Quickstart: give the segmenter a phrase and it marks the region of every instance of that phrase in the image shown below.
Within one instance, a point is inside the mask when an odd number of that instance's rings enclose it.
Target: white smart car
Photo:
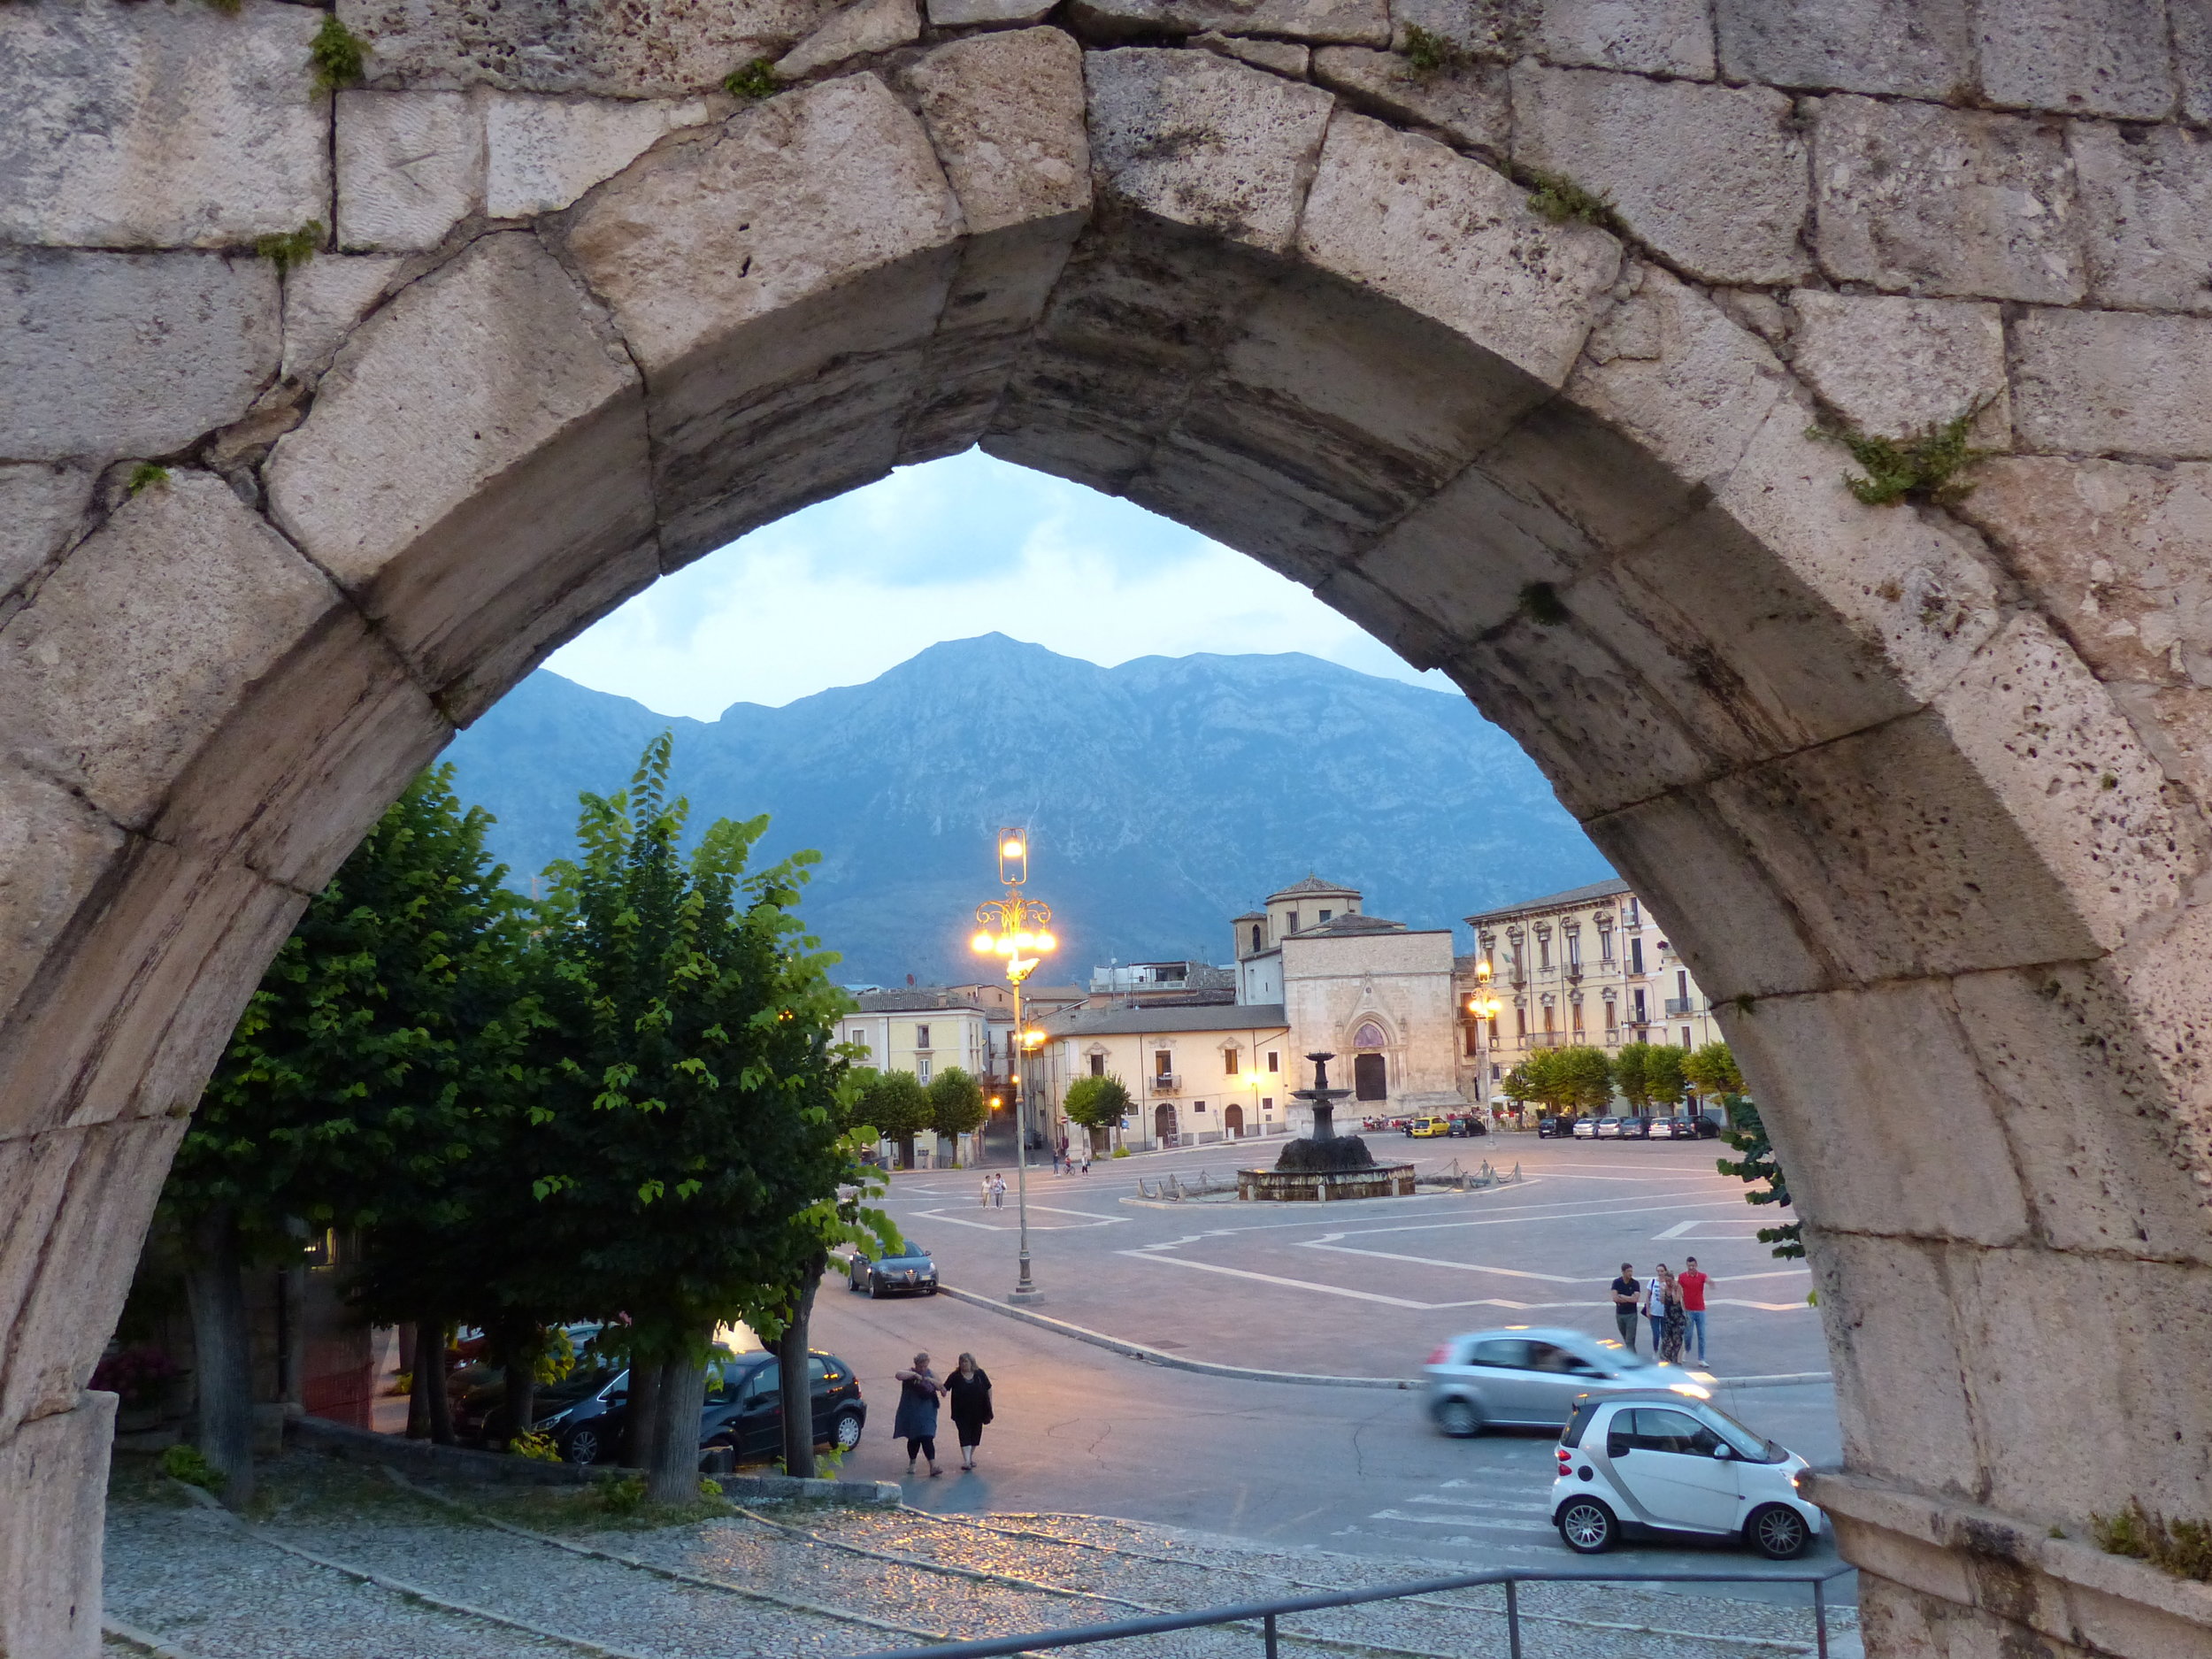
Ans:
[[[1800,1555],[1824,1527],[1822,1511],[1798,1494],[1798,1478],[1809,1466],[1806,1460],[1749,1430],[1712,1405],[1663,1389],[1586,1396],[1578,1402],[1557,1446],[1558,1473],[1550,1498],[1553,1519],[1566,1546],[1579,1554],[1608,1550],[1624,1536],[1675,1534],[1739,1539],[1770,1559]]]

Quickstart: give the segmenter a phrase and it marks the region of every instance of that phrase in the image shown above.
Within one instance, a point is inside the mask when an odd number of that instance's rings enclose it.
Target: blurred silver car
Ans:
[[[1650,1361],[1616,1341],[1567,1329],[1512,1326],[1456,1336],[1435,1350],[1425,1365],[1430,1414],[1445,1433],[1461,1438],[1479,1433],[1486,1425],[1561,1427],[1568,1421],[1577,1398],[1629,1390],[1666,1390],[1697,1401],[1710,1398],[1711,1374]]]

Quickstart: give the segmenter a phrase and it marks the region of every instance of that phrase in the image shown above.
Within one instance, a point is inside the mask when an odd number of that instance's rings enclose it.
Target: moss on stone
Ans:
[[[771,96],[780,88],[781,81],[772,61],[765,58],[757,58],[733,71],[721,83],[725,91],[735,97],[755,100]]]
[[[2139,1559],[2176,1576],[2201,1582],[2212,1582],[2212,1521],[2170,1520],[2160,1512],[2148,1510],[2139,1499],[2131,1499],[2126,1509],[2113,1516],[2092,1515],[2092,1532],[2096,1542],[2107,1553]]]
[[[325,234],[325,227],[320,220],[311,220],[294,232],[265,234],[257,239],[254,250],[260,257],[269,259],[276,265],[280,274],[311,259],[320,248]]]
[[[1471,56],[1449,38],[1428,30],[1417,24],[1406,24],[1403,42],[1395,49],[1411,68],[1421,74],[1432,74],[1464,66]]]
[[[1525,585],[1519,594],[1519,610],[1530,620],[1541,626],[1557,626],[1569,619],[1569,611],[1552,584],[1538,581]]]
[[[1958,474],[1996,452],[1971,446],[1966,434],[1984,407],[1979,402],[1958,416],[1900,440],[1865,434],[1851,426],[1832,432],[1815,426],[1808,435],[1843,445],[1864,471],[1862,474],[1845,473],[1843,482],[1855,498],[1868,505],[1890,505],[1907,501],[1939,505],[1952,505],[1970,493],[1973,486]]]
[[[170,477],[169,470],[159,464],[142,461],[133,468],[126,482],[127,494],[134,497],[149,487],[167,483]]]
[[[346,27],[334,12],[327,14],[310,46],[310,65],[319,87],[332,91],[360,84],[365,76],[366,43]]]
[[[1577,221],[1607,228],[1615,228],[1614,208],[1609,198],[1589,190],[1563,175],[1532,171],[1533,188],[1528,201],[1531,210],[1554,225]]]

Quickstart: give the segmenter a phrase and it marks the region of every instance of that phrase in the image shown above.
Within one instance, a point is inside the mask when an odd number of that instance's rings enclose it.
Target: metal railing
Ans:
[[[1664,1014],[1669,1017],[1680,1017],[1695,1015],[1699,1010],[1696,998],[1669,998],[1664,1002]]]
[[[989,1659],[1043,1649],[1069,1647],[1184,1630],[1258,1623],[1265,1659],[1279,1659],[1279,1644],[1284,1639],[1297,1640],[1298,1632],[1280,1632],[1278,1620],[1288,1615],[1494,1585],[1505,1588],[1502,1609],[1467,1605],[1470,1612],[1502,1612],[1506,1620],[1509,1659],[1524,1659],[1517,1586],[1531,1583],[1639,1583],[1668,1584],[1800,1583],[1810,1586],[1816,1659],[1829,1659],[1826,1584],[1855,1570],[1841,1563],[1819,1572],[1716,1572],[1615,1571],[1578,1568],[1494,1570],[1405,1582],[1385,1586],[1206,1608],[1017,1635],[872,1652],[860,1659]]]

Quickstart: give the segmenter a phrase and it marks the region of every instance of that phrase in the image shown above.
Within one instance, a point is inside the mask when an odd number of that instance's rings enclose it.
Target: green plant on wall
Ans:
[[[721,83],[725,91],[735,97],[756,100],[769,97],[780,88],[781,81],[771,60],[765,58],[757,58],[731,72]]]
[[[310,45],[310,64],[318,87],[333,91],[359,84],[365,76],[366,43],[346,27],[334,12],[327,14]]]
[[[1844,476],[1845,486],[1858,501],[1869,505],[1891,505],[1908,501],[1943,506],[1954,504],[1970,493],[1974,486],[1958,474],[1997,452],[1969,444],[1968,431],[1985,405],[1979,402],[1949,421],[1924,427],[1918,433],[1897,439],[1866,434],[1849,425],[1836,432],[1810,427],[1808,435],[1844,446],[1864,472]]]
[[[257,256],[269,259],[275,264],[280,274],[311,259],[324,241],[325,227],[320,220],[311,220],[296,231],[265,234],[256,239],[255,250]]]
[[[2126,1509],[2113,1516],[2092,1515],[2092,1532],[2100,1548],[2108,1553],[2139,1559],[2178,1577],[2212,1583],[2212,1521],[2173,1519],[2147,1509],[2139,1499],[2132,1499]]]
[[[171,475],[167,468],[157,463],[142,462],[134,465],[128,476],[126,485],[127,493],[134,497],[148,488],[166,483]]]
[[[1396,49],[1400,56],[1417,73],[1425,75],[1461,67],[1467,63],[1470,54],[1448,37],[1432,32],[1416,24],[1407,24],[1403,31],[1403,41]]]
[[[1534,170],[1530,174],[1533,186],[1528,203],[1532,211],[1552,224],[1580,222],[1601,227],[1614,228],[1614,208],[1609,198],[1589,190],[1564,176]]]

